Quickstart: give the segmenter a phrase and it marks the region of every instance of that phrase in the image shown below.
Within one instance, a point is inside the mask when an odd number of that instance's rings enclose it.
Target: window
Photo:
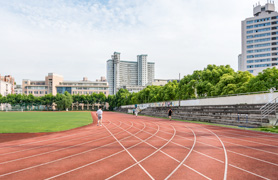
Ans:
[[[270,64],[258,64],[260,65],[255,65],[255,67],[268,67],[272,65]]]
[[[265,23],[261,24],[257,24],[253,26],[256,28],[257,27],[269,26],[271,24],[269,23]]]
[[[249,30],[251,31],[247,31],[247,34],[253,33],[253,30]]]
[[[262,33],[264,34],[260,34],[254,35],[254,38],[259,37],[270,36],[272,34],[268,33]]]
[[[253,40],[249,40],[248,39],[247,44],[253,43]]]
[[[256,32],[260,32],[269,31],[271,29],[269,28],[262,28],[264,29],[253,30]]]
[[[253,20],[249,20],[251,21],[247,21],[246,24],[252,24],[253,22]]]
[[[247,68],[253,68],[255,66],[253,65],[248,65]]]
[[[249,46],[246,47],[248,48],[253,48],[253,45],[249,45]]]
[[[255,47],[261,47],[270,46],[270,43],[263,43],[265,44],[259,44],[253,46]]]
[[[253,38],[253,35],[249,35],[248,37],[247,35],[247,39]]]
[[[255,52],[261,52],[270,51],[270,48],[266,48],[264,49],[259,49],[253,51]]]
[[[264,62],[271,61],[271,59],[269,58],[265,59],[260,59],[254,61],[256,62]]]
[[[252,70],[251,70],[247,70],[251,73],[255,72]]]
[[[260,39],[254,40],[254,43],[259,42],[270,41],[272,39],[268,38],[262,38],[264,39]]]
[[[264,19],[260,19],[254,20],[255,24],[257,22],[261,22],[270,20],[270,18],[262,18]]]
[[[249,29],[253,28],[253,25],[249,25],[251,26],[247,26],[246,28]]]

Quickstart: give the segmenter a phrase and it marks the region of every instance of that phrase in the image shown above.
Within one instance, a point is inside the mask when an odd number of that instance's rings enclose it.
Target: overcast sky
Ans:
[[[228,64],[237,71],[237,58],[241,51],[241,21],[253,15],[253,6],[258,0],[233,0],[229,1],[223,0],[0,0],[0,75],[14,75],[17,84],[21,84],[22,79],[43,80],[48,73],[53,72],[64,76],[64,80],[82,80],[82,77],[88,77],[90,81],[97,79],[101,76],[106,76],[106,61],[111,58],[114,51],[121,52],[121,60],[129,60],[136,61],[137,55],[142,54],[148,54],[148,62],[155,62],[155,78],[162,79],[178,78],[179,72],[183,76],[191,73],[195,70],[201,70],[209,64],[224,65]],[[260,2],[265,5],[266,0]]]

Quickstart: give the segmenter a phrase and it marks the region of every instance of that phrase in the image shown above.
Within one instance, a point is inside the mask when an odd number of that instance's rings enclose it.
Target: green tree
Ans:
[[[278,90],[278,68],[277,70],[274,66],[273,68],[268,68],[259,73],[258,75],[252,78],[251,79],[247,85],[247,88],[249,92],[265,91],[269,91],[272,88],[276,88],[274,89]]]

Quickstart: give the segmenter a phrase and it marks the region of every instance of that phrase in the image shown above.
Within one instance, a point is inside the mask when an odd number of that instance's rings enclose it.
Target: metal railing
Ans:
[[[268,117],[269,114],[274,112],[275,114],[276,115],[278,107],[278,97],[276,97],[276,98],[266,104],[260,108],[261,112],[261,122],[262,124],[262,119]]]

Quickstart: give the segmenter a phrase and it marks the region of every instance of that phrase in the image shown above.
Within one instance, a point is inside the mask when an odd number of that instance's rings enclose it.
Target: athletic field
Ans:
[[[95,120],[93,124],[84,127],[58,133],[51,134],[38,137],[0,143],[0,179],[123,179],[202,179],[217,179],[221,180],[232,179],[278,179],[278,134],[251,131],[215,126],[168,120],[141,116],[137,117],[126,114],[110,112],[104,112],[103,126],[97,126]],[[91,115],[96,118],[95,111]]]
[[[0,133],[27,133],[50,132],[54,132],[63,131],[87,125],[92,123],[92,118],[90,112],[0,112]]]

